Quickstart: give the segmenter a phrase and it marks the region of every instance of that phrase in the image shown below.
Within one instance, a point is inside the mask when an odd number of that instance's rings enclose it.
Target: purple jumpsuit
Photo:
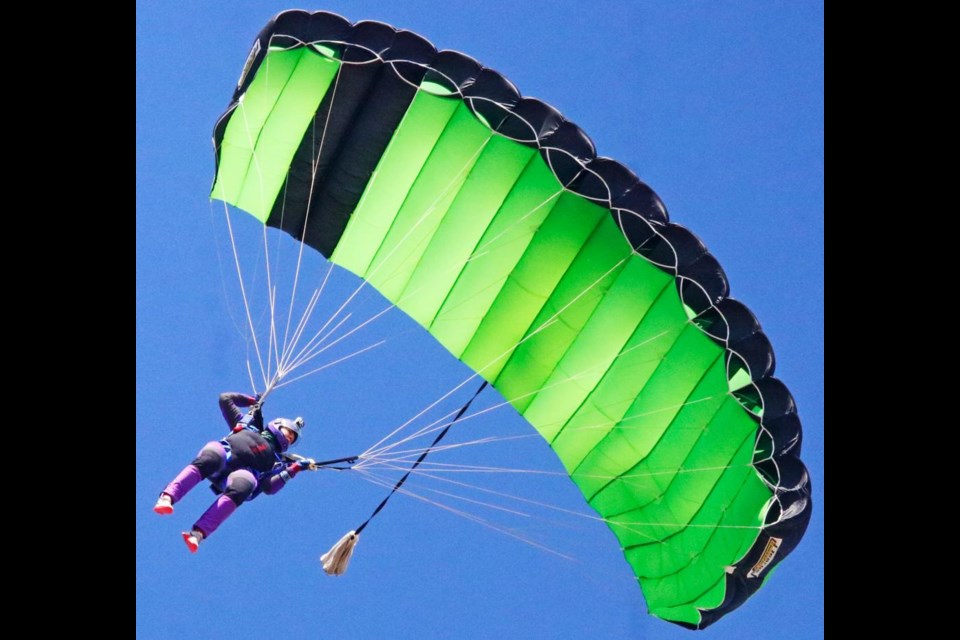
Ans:
[[[208,538],[244,501],[252,499],[261,493],[273,494],[280,490],[301,468],[295,463],[286,465],[280,455],[289,447],[289,442],[280,430],[271,424],[259,431],[258,426],[245,426],[239,424],[244,415],[240,408],[253,405],[256,399],[241,393],[222,393],[218,399],[224,419],[234,432],[220,440],[207,443],[196,456],[162,492],[170,496],[172,503],[176,503],[202,480],[210,480],[218,497],[192,527]]]

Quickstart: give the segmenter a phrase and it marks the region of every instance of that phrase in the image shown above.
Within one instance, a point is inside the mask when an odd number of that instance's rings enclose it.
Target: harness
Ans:
[[[252,430],[258,433],[263,430],[263,420],[261,408],[259,403],[251,406],[247,413],[234,425],[232,432],[235,433],[242,429]]]
[[[246,429],[260,435],[263,429],[263,418],[260,403],[253,404],[246,414],[237,421],[231,431],[231,435]],[[226,480],[224,473],[228,468],[233,455],[232,447],[226,436],[218,441],[225,453],[224,468],[209,477],[210,487],[214,494],[219,495],[225,491],[224,484]],[[253,470],[257,482],[258,490],[263,473]],[[278,461],[282,460],[275,451],[274,456]],[[255,494],[260,492],[255,490]]]
[[[236,423],[231,431],[231,434],[244,430],[248,430],[258,434],[263,430],[263,420],[260,403],[253,404],[246,414]],[[228,465],[232,457],[232,448],[226,436],[218,442],[223,446],[225,453],[225,467]],[[214,475],[219,477],[219,473]]]

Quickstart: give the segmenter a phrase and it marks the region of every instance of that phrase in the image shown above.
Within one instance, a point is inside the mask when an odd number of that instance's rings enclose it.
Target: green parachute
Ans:
[[[773,350],[751,311],[730,296],[721,266],[691,232],[671,222],[658,196],[621,163],[596,156],[591,139],[547,104],[523,97],[507,79],[459,52],[439,51],[421,36],[377,22],[351,23],[333,13],[289,11],[276,16],[257,37],[229,107],[214,129],[217,170],[212,196],[247,211],[264,224],[281,229],[368,282],[501,393],[548,442],[587,501],[616,535],[653,615],[692,628],[704,628],[744,602],[803,537],[811,512],[809,477],[800,457],[801,427],[790,392],[774,376]]]

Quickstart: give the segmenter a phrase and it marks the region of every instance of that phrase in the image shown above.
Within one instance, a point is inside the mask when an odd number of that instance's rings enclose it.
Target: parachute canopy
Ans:
[[[216,174],[211,196],[245,210],[267,226],[279,228],[365,280],[416,321],[456,357],[494,386],[551,446],[591,507],[604,517],[634,571],[651,614],[690,628],[704,628],[744,602],[798,543],[810,518],[810,485],[800,454],[802,429],[790,392],[775,378],[773,349],[750,310],[730,296],[721,266],[692,232],[670,221],[660,198],[627,167],[597,155],[588,135],[544,102],[523,97],[510,81],[460,52],[439,51],[421,36],[377,22],[352,23],[331,13],[291,11],[279,14],[257,36],[229,107],[215,126]]]

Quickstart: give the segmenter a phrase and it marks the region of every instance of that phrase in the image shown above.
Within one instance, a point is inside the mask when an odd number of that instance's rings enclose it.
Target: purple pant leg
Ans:
[[[200,470],[192,464],[185,467],[164,489],[162,493],[169,495],[174,503],[176,503],[202,480],[202,476]]]
[[[193,527],[204,533],[204,538],[208,537],[237,509],[239,505],[252,494],[256,486],[256,478],[248,469],[240,469],[231,473],[228,477],[226,490],[197,521]]]
[[[193,529],[199,530],[204,533],[204,538],[208,537],[237,509],[237,505],[226,495],[221,495],[217,499],[198,520],[193,526]]]
[[[222,445],[218,442],[210,442],[202,448],[193,462],[185,467],[176,477],[162,492],[170,496],[175,504],[204,478],[209,477],[221,469],[226,464],[226,453]]]

